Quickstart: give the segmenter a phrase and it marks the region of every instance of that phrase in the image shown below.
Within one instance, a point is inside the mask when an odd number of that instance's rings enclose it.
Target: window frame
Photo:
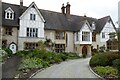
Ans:
[[[10,7],[6,9],[5,12],[5,19],[14,20],[14,12]]]
[[[55,44],[55,52],[61,53],[59,52],[65,52],[65,44]]]
[[[37,38],[38,36],[38,28],[33,28],[27,27],[26,30],[26,37],[28,37]]]
[[[90,32],[84,31],[82,33],[82,41],[90,41]]]
[[[65,38],[65,32],[63,31],[56,31],[55,34],[55,39],[58,40],[64,40]]]
[[[5,35],[11,35],[12,37],[12,31],[13,33],[12,28],[5,28]]]
[[[76,41],[79,41],[79,32],[76,32]]]
[[[24,49],[36,49],[38,47],[38,43],[36,42],[24,42]]]
[[[104,40],[105,36],[105,32],[102,32],[102,37]]]
[[[36,14],[30,13],[30,20],[31,20],[35,21],[36,19]]]

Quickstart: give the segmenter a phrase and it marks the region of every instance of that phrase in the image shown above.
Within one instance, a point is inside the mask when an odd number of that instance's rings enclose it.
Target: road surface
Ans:
[[[38,73],[34,76],[32,77],[35,78],[99,78],[95,76],[89,69],[89,64],[88,66],[90,58],[84,58],[86,59],[81,58],[83,59],[72,60],[60,63],[61,64],[57,64],[45,69],[45,70],[42,71]]]

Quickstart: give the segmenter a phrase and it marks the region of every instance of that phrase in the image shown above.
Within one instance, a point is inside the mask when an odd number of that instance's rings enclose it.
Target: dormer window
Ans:
[[[92,29],[95,30],[96,29],[95,25],[95,22],[93,22],[92,25]]]
[[[9,8],[5,10],[5,19],[8,19],[13,20],[14,18],[14,12],[9,6]]]

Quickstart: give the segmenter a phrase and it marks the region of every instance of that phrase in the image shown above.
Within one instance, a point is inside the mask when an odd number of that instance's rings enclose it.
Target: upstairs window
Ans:
[[[106,33],[102,32],[102,38],[105,38],[105,34]]]
[[[30,20],[36,20],[36,15],[34,14],[30,14]]]
[[[38,28],[27,28],[27,37],[38,37]]]
[[[8,19],[13,20],[14,18],[14,12],[9,6],[9,8],[5,10],[5,19]]]
[[[65,32],[60,31],[56,31],[56,39],[65,39]]]
[[[95,22],[93,22],[92,25],[92,29],[95,30],[96,29],[95,25]]]
[[[8,35],[12,35],[12,28],[5,28],[5,34]]]
[[[80,33],[76,32],[76,41],[79,41],[79,34]]]
[[[82,32],[82,41],[90,41],[90,32]]]
[[[96,33],[94,31],[92,34],[92,41],[96,41]]]

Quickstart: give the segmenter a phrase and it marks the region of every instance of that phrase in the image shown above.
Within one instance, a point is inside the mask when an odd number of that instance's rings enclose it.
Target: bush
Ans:
[[[113,65],[118,69],[118,75],[120,79],[120,59],[117,59],[113,61]]]
[[[37,68],[39,68],[39,69],[43,67],[43,63],[42,65],[43,61],[41,59],[35,58],[26,58],[28,59],[24,59],[21,64],[19,68],[20,71],[27,72],[25,71],[29,69],[30,70]]]
[[[116,59],[119,59],[120,57],[120,55],[119,54],[109,53],[105,53],[103,54],[97,54],[92,57],[90,61],[90,66],[94,66],[92,67],[97,66],[109,66],[113,65],[112,61]]]
[[[96,68],[95,66],[95,70],[98,74],[103,75],[105,75],[103,77],[109,76],[106,78],[112,78],[110,77],[114,78],[113,77],[115,78],[118,74],[118,70],[112,67],[108,66],[105,67],[101,66],[97,66]]]
[[[13,54],[12,51],[8,48],[3,49],[6,51],[4,52],[8,52],[7,53],[10,58]]]
[[[0,63],[1,63],[8,58],[8,54],[3,50],[0,49]]]

